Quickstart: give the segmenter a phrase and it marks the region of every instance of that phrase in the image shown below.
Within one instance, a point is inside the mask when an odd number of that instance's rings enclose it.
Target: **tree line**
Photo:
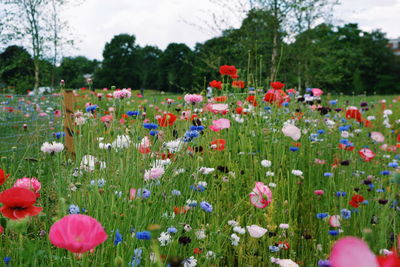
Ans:
[[[57,65],[50,60],[40,59],[42,85],[50,85],[52,80],[65,80],[67,87],[78,88],[86,86],[86,78],[91,77],[95,88],[111,87],[156,89],[171,92],[188,92],[201,90],[211,81],[220,78],[218,71],[220,65],[235,65],[239,72],[239,79],[245,81],[248,87],[265,87],[273,80],[281,80],[289,87],[302,90],[309,87],[318,87],[330,92],[354,94],[387,94],[400,92],[400,58],[393,53],[387,45],[388,41],[384,33],[378,30],[370,32],[362,31],[356,23],[340,26],[324,23],[314,26],[305,19],[303,24],[291,24],[303,28],[294,35],[289,34],[289,28],[282,26],[284,18],[278,18],[277,11],[270,7],[266,8],[256,6],[249,11],[239,28],[226,30],[219,36],[198,44],[192,49],[185,44],[171,43],[163,50],[153,46],[139,46],[134,35],[118,34],[105,44],[102,61],[91,60],[83,56],[62,58]],[[0,86],[11,86],[21,93],[34,87],[35,79],[35,59],[24,47],[10,46],[0,53]]]

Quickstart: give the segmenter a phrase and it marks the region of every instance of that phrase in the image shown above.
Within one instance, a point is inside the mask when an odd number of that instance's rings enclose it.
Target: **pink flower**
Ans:
[[[83,253],[93,249],[107,239],[107,235],[102,226],[97,220],[87,215],[73,214],[64,217],[52,225],[50,229],[49,236],[50,242],[57,247],[66,249],[74,253]]]
[[[268,206],[272,201],[272,192],[269,188],[269,187],[265,185],[261,182],[256,182],[252,192],[249,195],[251,204],[258,208],[264,208]]]
[[[54,116],[56,117],[60,117],[61,115],[61,111],[60,110],[56,110],[55,112],[54,110]]]
[[[157,179],[161,177],[164,173],[165,172],[163,168],[159,167],[158,167],[145,171],[144,178],[144,180]]]
[[[41,187],[41,183],[34,177],[30,178],[26,177],[24,177],[20,179],[17,179],[13,186],[14,187],[24,188],[30,190],[36,194],[36,198],[40,196],[39,190],[40,192]]]
[[[295,141],[299,140],[301,136],[301,132],[299,128],[293,125],[289,124],[286,124],[282,129],[283,134],[287,136],[292,138]]]
[[[108,123],[112,121],[113,120],[113,116],[111,115],[106,115],[104,116],[103,116],[99,119],[104,123]]]
[[[209,128],[213,131],[217,132],[223,129],[230,128],[230,121],[228,119],[220,118],[222,119],[214,120],[213,121],[213,126],[212,124]]]
[[[215,114],[223,114],[223,115],[227,114],[228,110],[228,104],[216,104],[210,103],[206,105],[205,110],[207,110]]]
[[[333,227],[340,227],[341,225],[340,221],[341,219],[340,215],[332,215],[331,217],[330,215],[329,222],[330,226]]]
[[[324,190],[316,190],[315,189],[314,194],[319,195],[323,195],[324,194]]]
[[[121,89],[123,90],[118,90],[114,91],[113,96],[114,98],[118,99],[131,98],[131,90],[127,89]]]
[[[203,101],[203,97],[200,95],[192,94],[188,94],[184,96],[184,98],[185,102],[189,104],[193,104],[198,103]]]

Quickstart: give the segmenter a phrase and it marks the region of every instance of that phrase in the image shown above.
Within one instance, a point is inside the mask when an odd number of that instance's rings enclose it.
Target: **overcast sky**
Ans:
[[[209,20],[210,10],[217,10],[208,0],[87,0],[78,7],[71,7],[64,12],[64,16],[68,21],[74,32],[80,41],[77,45],[77,50],[67,52],[73,55],[82,55],[92,58],[102,59],[102,53],[105,43],[111,40],[114,35],[121,33],[135,34],[137,43],[141,45],[155,45],[162,49],[172,42],[182,42],[192,47],[198,42],[202,42],[214,36],[212,32],[190,25],[190,23],[200,26],[204,23],[203,19]],[[400,36],[400,0],[341,0],[342,4],[335,8],[335,22],[357,22],[363,30],[369,31],[375,29],[380,29],[385,32],[389,38],[396,38]],[[231,24],[237,25],[240,17]]]

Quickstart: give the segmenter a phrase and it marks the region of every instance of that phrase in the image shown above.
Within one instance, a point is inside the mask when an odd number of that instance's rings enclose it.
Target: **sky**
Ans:
[[[209,0],[86,0],[81,5],[70,7],[63,11],[63,16],[68,22],[76,38],[76,49],[68,51],[68,55],[83,55],[92,59],[102,59],[102,53],[105,43],[110,41],[114,35],[122,33],[132,34],[136,35],[136,43],[142,46],[147,45],[155,45],[164,50],[170,42],[184,43],[193,48],[197,42],[202,42],[215,36],[216,32],[207,27],[207,23],[212,24],[211,13],[216,12],[221,17],[226,16],[217,12],[219,8]],[[335,24],[350,22],[358,23],[361,29],[368,31],[375,29],[380,29],[387,34],[388,39],[400,37],[399,17],[400,11],[400,0],[341,0],[341,5],[334,8],[334,20]],[[231,13],[231,27],[240,26],[241,16]]]

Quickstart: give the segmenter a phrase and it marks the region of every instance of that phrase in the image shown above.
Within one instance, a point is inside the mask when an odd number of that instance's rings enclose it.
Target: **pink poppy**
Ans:
[[[247,229],[251,237],[258,238],[262,237],[268,230],[264,228],[257,225],[252,225],[250,226],[246,226]]]
[[[83,253],[93,249],[107,239],[107,235],[102,226],[97,220],[87,215],[73,214],[64,217],[52,225],[50,229],[49,236],[50,242],[57,247],[66,249],[74,253]]]
[[[258,208],[264,208],[268,206],[272,201],[272,192],[269,187],[265,185],[261,182],[256,182],[252,192],[249,195],[251,204]]]
[[[209,127],[212,131],[217,132],[223,129],[230,128],[230,120],[223,118],[217,120],[213,120],[213,125],[212,125]]]
[[[17,179],[13,186],[14,187],[24,188],[30,190],[36,194],[36,198],[40,196],[39,190],[40,192],[41,187],[41,183],[34,177],[32,178],[24,177],[20,179]]]
[[[184,97],[185,102],[189,104],[193,104],[198,103],[203,101],[203,97],[201,95],[191,94],[186,94]]]
[[[367,148],[364,148],[362,149],[358,152],[360,156],[365,160],[363,161],[367,161],[367,162],[373,159],[376,155],[372,150]]]
[[[340,227],[341,225],[340,221],[341,217],[338,215],[333,215],[329,217],[329,223],[331,227]]]
[[[323,195],[324,194],[324,190],[316,190],[315,189],[314,194],[319,195]]]
[[[366,243],[362,240],[358,238],[354,237],[346,237],[337,241],[334,245],[331,251],[330,260],[332,267],[352,267],[356,266],[369,267],[396,267],[400,266],[400,259],[398,256],[396,251],[394,249],[389,255],[383,256],[375,256]],[[398,242],[400,243],[400,238]]]
[[[313,94],[313,96],[321,96],[324,92],[320,89],[318,88],[314,88],[311,90]]]
[[[113,116],[111,115],[104,115],[106,116],[102,116],[100,120],[104,123],[108,123],[112,121],[113,120]]]
[[[295,141],[299,140],[301,136],[301,132],[299,128],[291,124],[288,124],[283,126],[282,131],[284,135],[290,137]]]
[[[207,110],[215,114],[222,114],[224,115],[228,113],[228,104],[216,104],[210,103],[206,105],[205,110]]]
[[[378,143],[383,143],[385,139],[385,138],[382,133],[378,132],[371,132],[370,135],[371,139]]]

